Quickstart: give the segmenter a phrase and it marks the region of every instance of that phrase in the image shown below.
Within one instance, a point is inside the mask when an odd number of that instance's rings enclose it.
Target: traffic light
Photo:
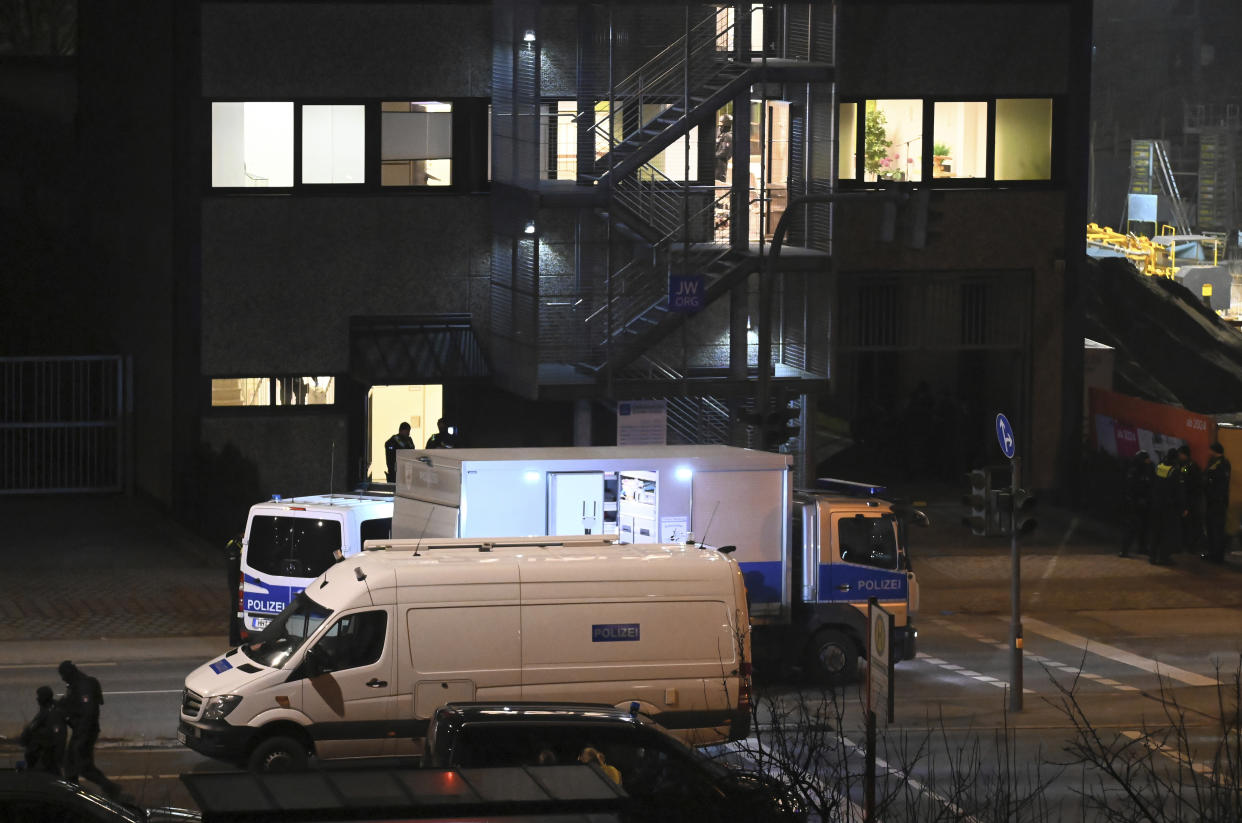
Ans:
[[[967,515],[962,519],[963,524],[969,527],[974,535],[982,536],[988,533],[988,500],[990,492],[989,485],[989,473],[983,469],[975,469],[966,475],[970,488],[969,493],[963,496],[962,501],[967,508]]]
[[[905,244],[911,248],[921,249],[940,236],[944,214],[943,209],[944,192],[923,187],[911,190],[907,204],[904,237]]]
[[[1019,488],[1013,493],[1012,502],[1013,529],[1015,534],[1027,534],[1034,530],[1038,524],[1035,515],[1037,499],[1032,491]]]

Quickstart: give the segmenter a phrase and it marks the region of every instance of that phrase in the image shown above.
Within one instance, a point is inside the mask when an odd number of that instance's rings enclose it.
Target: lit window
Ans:
[[[230,102],[212,104],[212,187],[291,187],[293,183],[293,102]]]
[[[316,377],[303,377],[278,378],[275,405],[332,405],[334,401],[334,379],[328,376]]]
[[[853,180],[857,178],[857,119],[858,103],[845,103],[839,107],[838,178],[844,180]]]
[[[864,180],[919,181],[922,175],[922,153],[923,141],[922,100],[916,99],[866,100],[864,131]]]
[[[365,180],[365,107],[361,105],[303,105],[302,110],[302,184],[362,184]]]
[[[540,143],[540,157],[545,161],[541,164],[540,179],[574,180],[577,173],[577,136],[578,128],[576,103],[571,100],[541,104]]]
[[[382,186],[447,186],[451,184],[452,147],[452,103],[431,101],[427,102],[382,102],[381,157],[382,165],[381,182]]]
[[[996,104],[995,154],[995,180],[1046,180],[1051,178],[1052,100],[1047,98],[1033,99],[997,99]]]
[[[698,126],[691,129],[688,135],[675,141],[651,160],[650,165],[661,172],[667,178],[678,182],[698,180]],[[649,121],[657,117],[665,110],[669,108],[670,104],[649,104],[643,106],[643,121]],[[685,173],[688,167],[690,176]]]
[[[211,405],[227,407],[244,406],[271,406],[271,378],[226,378],[224,379],[211,379]]]
[[[219,379],[213,378],[211,382],[211,406],[216,407],[252,407],[306,405],[334,405],[334,378],[329,376],[315,377],[295,376],[291,377],[227,378]]]
[[[988,105],[982,101],[968,102],[939,102],[934,105],[934,132],[932,154],[934,179],[951,178],[987,178],[987,139]]]

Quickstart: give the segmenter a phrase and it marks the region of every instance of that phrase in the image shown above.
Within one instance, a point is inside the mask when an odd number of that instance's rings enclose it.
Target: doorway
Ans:
[[[374,386],[368,391],[367,408],[367,479],[377,482],[383,482],[386,470],[384,444],[398,429],[401,422],[408,422],[411,427],[410,435],[417,448],[422,448],[429,437],[437,431],[436,421],[442,416],[443,402],[443,386],[437,385],[390,385]]]

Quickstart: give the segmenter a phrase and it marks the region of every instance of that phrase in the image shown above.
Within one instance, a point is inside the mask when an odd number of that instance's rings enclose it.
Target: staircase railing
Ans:
[[[708,395],[696,396],[665,396],[669,441],[693,444],[729,443],[729,431],[730,411],[727,405],[716,398]],[[650,380],[655,380],[676,384],[684,380],[684,376],[671,366],[649,355],[643,355],[636,363],[627,368],[622,376]]]
[[[1179,234],[1190,234],[1190,221],[1186,211],[1185,205],[1182,199],[1162,140],[1152,140],[1153,152],[1159,172],[1156,176],[1161,187],[1170,199],[1175,224]]]
[[[729,247],[714,243],[687,243],[682,241],[686,222],[680,220],[653,247],[651,258],[634,258],[605,281],[605,296],[597,308],[584,317],[590,341],[604,341],[615,338],[649,312],[662,306],[667,297],[668,273],[683,268],[688,272],[704,273],[732,252]],[[721,203],[727,201],[729,194],[727,190],[690,215],[688,222],[692,225],[712,220]],[[706,237],[712,236],[708,222]]]
[[[612,88],[608,110],[591,123],[590,128],[597,145],[607,146],[609,156],[613,149],[625,143],[640,144],[659,132],[644,133],[644,127],[665,113],[667,107],[672,107],[682,114],[687,93],[715,77],[728,62],[721,58],[728,53],[728,46],[738,26],[738,20],[726,22],[720,11],[713,9],[704,17],[691,25],[688,32],[675,40],[635,71]],[[617,115],[626,110],[634,112],[638,126],[627,133],[616,134],[616,123],[624,123],[625,118]],[[578,119],[596,114],[588,111],[579,114]],[[645,111],[648,105],[659,107],[649,112]]]

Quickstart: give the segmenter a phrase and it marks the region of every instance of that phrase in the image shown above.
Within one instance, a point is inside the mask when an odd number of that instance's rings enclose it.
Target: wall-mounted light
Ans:
[[[523,476],[525,481],[529,483],[534,483],[539,481],[541,477],[541,473],[533,470],[527,470]]]
[[[535,234],[536,229],[534,220],[529,220],[525,225],[524,230],[525,235],[531,235]]]
[[[692,468],[684,466],[676,468],[674,473],[677,480],[685,482],[690,480],[693,476],[693,472]]]
[[[523,38],[524,42],[528,43],[532,43],[536,40],[536,36],[534,30],[526,30]]]

